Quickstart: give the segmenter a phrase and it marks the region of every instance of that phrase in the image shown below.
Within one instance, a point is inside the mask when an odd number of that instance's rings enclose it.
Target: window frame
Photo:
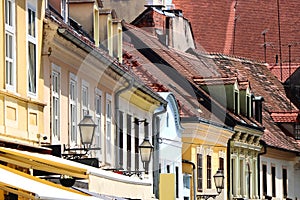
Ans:
[[[81,114],[82,120],[84,116],[89,114],[89,98],[90,100],[89,95],[89,83],[84,80],[82,80],[81,95]]]
[[[197,191],[199,192],[203,192],[203,158],[202,154],[198,153],[197,154]]]
[[[37,97],[38,91],[38,83],[37,79],[38,69],[38,50],[37,45],[38,47],[38,40],[37,21],[37,1],[35,0],[27,0],[27,4],[26,13],[27,13],[26,18],[26,31],[27,41],[26,46],[27,44],[27,76],[28,96],[35,98]],[[29,13],[31,10],[34,14],[35,12],[33,25],[34,27],[33,34],[32,36],[29,32]],[[31,72],[30,53],[29,48],[30,50],[30,45],[31,43],[34,47],[34,63],[31,64],[34,64],[32,71]],[[35,73],[32,76],[31,73]],[[30,88],[30,85],[34,85],[32,86]]]
[[[61,68],[54,64],[52,64],[51,81],[51,116],[52,114],[51,121],[51,127],[52,139],[52,143],[59,143],[60,141],[60,105],[61,81]],[[54,78],[57,78],[57,86],[54,87]],[[55,111],[55,106],[57,106],[57,111]],[[55,92],[54,88],[57,88]],[[57,126],[57,128],[53,128],[56,126]],[[54,103],[57,101],[57,104]],[[55,99],[56,101],[53,100]]]
[[[111,163],[112,161],[112,146],[111,142],[113,141],[111,139],[112,135],[112,96],[108,94],[106,94],[106,115],[105,113],[106,119],[106,132],[105,130],[106,136],[106,161],[107,163]]]
[[[282,185],[283,197],[286,198],[287,198],[288,194],[288,175],[287,168],[282,168]]]
[[[271,166],[271,177],[272,191],[272,197],[276,197],[276,168],[275,166]]]
[[[69,88],[69,126],[69,136],[70,144],[72,145],[76,145],[77,143],[77,101],[78,97],[77,95],[78,91],[77,86],[77,78],[74,74],[70,73]],[[73,98],[72,99],[71,88],[72,85],[74,86]]]
[[[101,122],[102,118],[102,104],[103,106],[102,99],[102,91],[97,88],[95,90],[95,122],[97,125],[95,133],[95,143],[96,147],[100,147],[100,150],[97,150],[96,154],[99,161],[102,161],[103,157],[102,156],[103,147],[102,143],[103,135],[101,134],[102,124]],[[98,103],[98,99],[99,101],[99,106]]]
[[[15,37],[16,39],[15,32],[15,0],[5,0],[4,6],[5,6],[4,10],[5,14],[4,13],[5,21],[5,71],[6,69],[5,78],[5,88],[8,90],[15,92],[16,90],[16,64],[15,60],[16,58],[15,51],[16,53],[16,48]],[[11,37],[11,44],[9,54],[11,55],[8,55],[7,48],[8,50],[7,39],[8,39],[7,35]],[[11,9],[9,13],[9,17],[7,15],[7,10],[8,2],[11,2]],[[8,18],[11,23],[6,22]],[[9,68],[7,62],[9,62],[10,66]]]
[[[206,160],[207,166],[206,164],[207,172],[207,189],[212,189],[212,161],[211,163],[212,156],[208,155],[206,156]]]

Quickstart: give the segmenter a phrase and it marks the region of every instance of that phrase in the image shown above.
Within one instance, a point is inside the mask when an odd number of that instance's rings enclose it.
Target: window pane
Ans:
[[[28,34],[33,37],[35,37],[35,12],[33,10],[29,9],[28,10]]]
[[[33,93],[36,93],[36,45],[30,42],[29,41],[28,48],[28,57],[29,61],[28,74],[28,83],[29,91]]]

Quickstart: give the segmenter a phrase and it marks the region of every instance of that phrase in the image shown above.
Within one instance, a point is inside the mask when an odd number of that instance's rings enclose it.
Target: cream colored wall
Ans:
[[[116,174],[115,176],[111,175],[102,176],[96,175],[90,175],[89,178],[89,189],[91,192],[95,192],[106,195],[111,195],[121,197],[131,197],[129,198],[148,200],[152,199],[152,193],[151,195],[152,187],[152,186],[150,182],[148,182],[140,180],[136,180],[137,178],[130,177],[126,177],[122,175],[117,176],[119,177],[118,179]],[[123,179],[122,181],[121,179],[122,176],[123,176]],[[125,178],[128,180],[126,181],[125,182]],[[108,178],[110,177],[115,177],[113,178]]]
[[[1,78],[0,83],[1,87],[0,92],[0,108],[3,112],[0,118],[0,138],[10,140],[37,145],[39,141],[38,136],[44,133],[43,110],[44,105],[43,100],[43,70],[40,62],[41,58],[42,30],[44,11],[44,1],[37,1],[37,15],[38,19],[37,24],[37,62],[37,94],[36,98],[28,97],[27,90],[27,77],[26,79],[27,71],[27,40],[26,33],[27,29],[26,24],[26,20],[27,16],[26,11],[27,8],[26,1],[22,0],[15,0],[16,9],[15,11],[16,17],[15,41],[16,49],[15,56],[16,72],[16,93],[5,90],[5,51],[4,36],[5,38],[4,30],[4,1],[0,2],[1,15],[0,24],[2,24],[0,46],[2,47],[0,63]]]

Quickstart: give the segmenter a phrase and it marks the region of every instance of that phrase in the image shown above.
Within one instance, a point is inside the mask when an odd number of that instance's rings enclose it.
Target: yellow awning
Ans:
[[[84,165],[76,162],[53,156],[52,155],[36,153],[24,151],[2,147],[0,147],[0,160],[15,165],[26,168],[31,169],[39,170],[52,173],[66,175],[71,176],[75,178],[81,178],[85,179],[88,178],[87,170],[89,166]]]
[[[2,165],[0,165],[0,189],[10,192],[29,199],[44,199],[44,200],[48,199],[75,200],[83,200],[81,199],[90,200],[95,200],[100,198],[93,197],[88,195],[56,184],[30,175]]]

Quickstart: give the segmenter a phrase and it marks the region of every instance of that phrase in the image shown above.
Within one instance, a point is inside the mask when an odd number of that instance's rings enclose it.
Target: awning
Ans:
[[[64,187],[56,184],[30,175],[16,170],[2,165],[0,165],[0,189],[31,199],[37,199],[48,200],[52,199],[61,200],[96,200],[101,198],[93,197]]]
[[[35,153],[26,151],[22,151],[3,147],[0,147],[0,160],[9,163],[25,168],[39,170],[43,171],[57,174],[61,174],[71,176],[75,178],[84,178],[84,179],[88,178],[87,170],[90,166],[85,165],[72,161],[61,158],[46,154]]]

